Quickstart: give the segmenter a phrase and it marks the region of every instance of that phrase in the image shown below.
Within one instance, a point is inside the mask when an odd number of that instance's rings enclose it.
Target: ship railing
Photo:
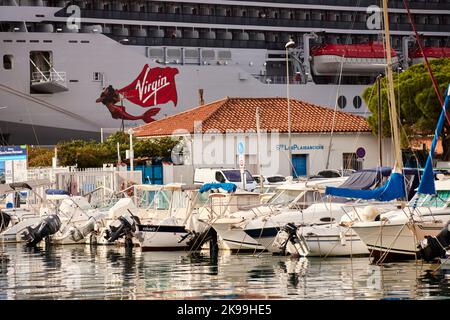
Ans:
[[[264,84],[286,84],[287,82],[287,77],[285,76],[265,75],[254,75],[254,77]],[[302,83],[301,81],[301,77],[297,76],[299,75],[289,76],[289,83],[292,84],[298,84]]]
[[[40,71],[36,72],[32,72],[32,82],[33,84],[37,83],[48,82],[55,82],[65,84],[66,82],[66,72],[48,71]]]

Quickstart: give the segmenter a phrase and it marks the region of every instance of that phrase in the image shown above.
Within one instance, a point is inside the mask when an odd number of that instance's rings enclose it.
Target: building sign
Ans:
[[[291,149],[292,151],[297,150],[323,150],[325,146],[321,145],[299,145],[295,144],[291,146]],[[289,150],[287,145],[283,144],[280,144],[276,146],[276,150]]]
[[[27,147],[24,145],[20,146],[0,146],[0,183],[10,183],[23,181],[27,181]]]

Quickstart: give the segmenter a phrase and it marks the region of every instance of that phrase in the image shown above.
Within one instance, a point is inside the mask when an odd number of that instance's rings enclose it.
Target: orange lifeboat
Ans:
[[[385,59],[386,55],[385,49],[382,43],[378,42],[372,42],[365,44],[351,44],[347,45],[329,44],[325,44],[311,48],[312,65],[312,69],[315,75],[335,75],[341,73],[341,67],[343,76],[363,76],[380,73],[384,72],[386,63]],[[392,60],[394,67],[398,62],[398,55],[392,48]]]
[[[424,47],[423,49],[426,56],[429,60],[433,59],[442,58],[450,58],[450,48],[448,47]],[[421,54],[420,48],[417,47],[409,50],[409,57],[412,61],[413,64],[423,63],[424,59],[422,53]]]

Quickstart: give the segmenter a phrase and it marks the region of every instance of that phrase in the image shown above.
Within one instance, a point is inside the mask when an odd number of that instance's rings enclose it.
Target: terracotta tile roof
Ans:
[[[140,126],[134,129],[137,137],[153,136],[164,136],[173,134],[174,130],[181,129],[186,130],[190,133],[194,133],[194,121],[202,121],[202,132],[209,131],[216,131],[224,133],[228,130],[256,130],[256,108],[259,107],[261,130],[288,132],[287,98],[231,98],[227,97],[223,99],[182,112],[151,123]],[[334,114],[334,110],[290,98],[291,114],[291,133],[298,133],[331,132]],[[344,112],[337,111],[334,118],[335,123],[334,132],[371,132],[367,120],[363,117]]]

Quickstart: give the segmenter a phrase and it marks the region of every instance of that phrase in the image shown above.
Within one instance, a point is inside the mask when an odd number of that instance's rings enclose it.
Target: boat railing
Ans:
[[[53,82],[66,83],[66,72],[48,71],[38,71],[32,73],[32,80],[31,80],[33,84],[37,83],[48,82]]]

